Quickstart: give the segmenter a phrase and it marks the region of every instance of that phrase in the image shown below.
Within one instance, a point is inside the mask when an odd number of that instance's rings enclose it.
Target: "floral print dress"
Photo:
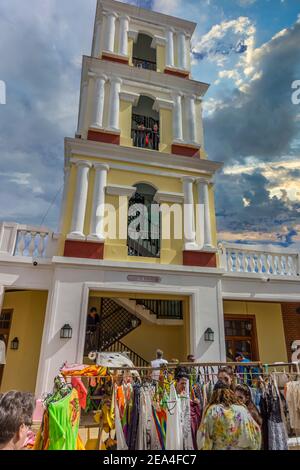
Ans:
[[[253,419],[245,407],[238,405],[232,405],[226,409],[223,405],[211,405],[207,410],[200,426],[197,437],[198,445],[199,450],[260,450],[261,444],[261,432],[259,426]]]

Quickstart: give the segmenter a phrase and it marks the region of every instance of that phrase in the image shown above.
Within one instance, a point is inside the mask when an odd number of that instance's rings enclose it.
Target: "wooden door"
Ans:
[[[7,352],[9,337],[12,320],[13,310],[11,309],[4,309],[1,311],[0,318],[0,337],[3,337],[6,346],[6,350]],[[0,365],[0,387],[2,381],[4,369],[5,365],[1,364]]]
[[[234,361],[237,354],[241,352],[248,359],[252,361],[258,361],[259,357],[257,339],[255,316],[225,315],[225,335],[226,349],[227,361]]]

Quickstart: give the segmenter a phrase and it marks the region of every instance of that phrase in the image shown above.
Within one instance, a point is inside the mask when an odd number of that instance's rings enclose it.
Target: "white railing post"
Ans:
[[[15,247],[17,238],[18,224],[14,223],[10,223],[4,222],[0,225],[0,255],[8,255],[13,256],[15,251]]]
[[[237,272],[259,274],[269,274],[275,276],[300,276],[300,252],[290,252],[285,249],[277,249],[272,246],[269,251],[259,246],[235,244],[233,243],[220,242],[218,246],[221,264],[224,269],[229,272]]]
[[[218,246],[219,251],[220,267],[226,270],[226,271],[228,270],[227,261],[227,257],[226,248],[224,244],[223,243],[219,243]]]

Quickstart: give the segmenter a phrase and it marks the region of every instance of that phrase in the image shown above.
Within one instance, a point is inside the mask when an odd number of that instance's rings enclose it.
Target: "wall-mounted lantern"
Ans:
[[[214,332],[211,328],[207,328],[207,329],[204,334],[204,338],[206,342],[214,342]]]
[[[72,337],[72,327],[68,324],[66,324],[61,328],[60,333],[60,338],[63,339],[71,339]]]
[[[14,350],[18,350],[19,348],[19,340],[16,336],[11,342],[10,347],[10,349]]]

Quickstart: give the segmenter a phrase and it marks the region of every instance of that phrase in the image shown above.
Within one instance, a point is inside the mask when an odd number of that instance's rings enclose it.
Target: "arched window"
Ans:
[[[139,33],[137,40],[133,47],[133,65],[137,67],[142,68],[148,69],[156,71],[157,70],[156,59],[156,49],[151,47],[152,37],[143,33]]]
[[[128,256],[156,257],[160,257],[160,213],[159,204],[153,200],[157,189],[147,183],[140,183],[134,186],[138,189],[129,201],[128,216]]]
[[[141,95],[138,102],[137,106],[133,107],[132,112],[132,133],[133,145],[137,147],[146,148],[159,151],[159,143],[160,139],[159,134],[159,113],[153,109],[154,101],[153,99],[147,96]]]

